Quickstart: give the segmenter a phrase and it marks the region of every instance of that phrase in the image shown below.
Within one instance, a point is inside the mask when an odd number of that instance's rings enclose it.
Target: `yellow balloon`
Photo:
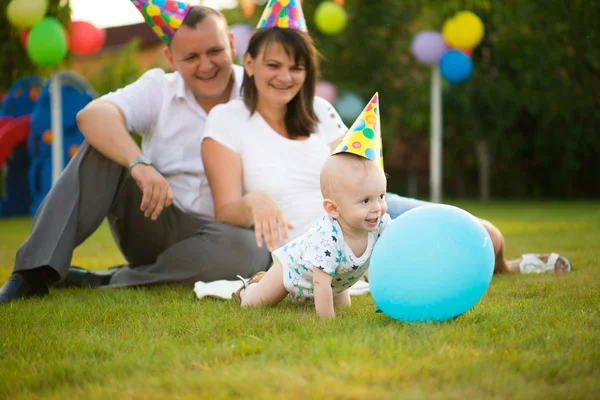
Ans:
[[[47,0],[12,0],[8,5],[6,11],[8,21],[14,26],[18,28],[29,28],[37,24],[46,14],[48,7]]]
[[[484,35],[484,26],[480,18],[470,11],[465,11],[457,13],[454,17],[447,20],[443,26],[442,33],[445,39],[450,46],[463,49],[471,49],[479,45]]]

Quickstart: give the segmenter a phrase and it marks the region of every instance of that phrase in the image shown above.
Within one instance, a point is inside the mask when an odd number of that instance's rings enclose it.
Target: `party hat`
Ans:
[[[307,31],[307,27],[301,5],[299,0],[269,0],[257,25],[257,29],[277,27],[294,29],[306,32]]]
[[[348,131],[340,143],[333,152],[332,154],[343,153],[350,153],[364,157],[378,164],[383,170],[383,162],[382,143],[380,121],[378,92],[375,94]]]
[[[143,16],[148,24],[166,44],[170,43],[174,35],[181,25],[189,9],[190,4],[171,0],[131,0]]]

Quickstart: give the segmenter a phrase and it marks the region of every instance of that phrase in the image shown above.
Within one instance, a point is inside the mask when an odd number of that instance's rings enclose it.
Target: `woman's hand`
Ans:
[[[272,197],[263,191],[256,191],[245,194],[244,198],[245,204],[253,218],[254,227],[257,245],[262,248],[263,236],[270,253],[280,247],[282,242],[287,243],[289,238],[288,233],[288,229],[294,229],[294,227],[288,223],[283,214],[280,207]]]

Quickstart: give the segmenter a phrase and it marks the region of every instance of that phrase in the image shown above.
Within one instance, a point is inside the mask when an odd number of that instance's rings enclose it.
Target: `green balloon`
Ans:
[[[27,44],[27,52],[31,60],[36,64],[42,66],[53,66],[59,64],[67,54],[67,42],[63,27],[58,20],[52,17],[45,17],[31,29]]]
[[[346,28],[348,17],[344,8],[330,1],[326,1],[319,4],[316,9],[314,14],[315,22],[319,30],[324,33],[330,35],[335,35],[340,33]]]

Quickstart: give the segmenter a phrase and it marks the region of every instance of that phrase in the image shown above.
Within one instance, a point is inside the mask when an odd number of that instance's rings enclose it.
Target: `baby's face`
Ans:
[[[381,219],[387,211],[387,205],[385,199],[387,183],[384,172],[377,166],[374,163],[373,166],[357,172],[351,176],[344,177],[341,184],[335,194],[335,201],[338,207],[339,216],[338,221],[358,233],[374,231],[378,226]]]

